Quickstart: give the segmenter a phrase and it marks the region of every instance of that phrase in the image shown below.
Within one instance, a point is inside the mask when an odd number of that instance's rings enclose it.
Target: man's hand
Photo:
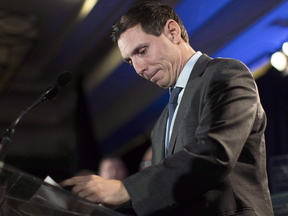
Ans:
[[[74,186],[71,192],[90,201],[110,206],[116,206],[124,203],[130,200],[130,197],[126,189],[121,181],[117,180],[108,179],[95,175],[91,175],[87,176],[79,176],[67,179],[58,184],[63,187],[68,186]]]

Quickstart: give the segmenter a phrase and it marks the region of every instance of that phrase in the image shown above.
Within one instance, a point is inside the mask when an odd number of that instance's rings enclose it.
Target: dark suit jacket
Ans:
[[[123,182],[131,198],[137,215],[186,215],[197,216],[201,215],[210,216],[218,215],[265,216],[273,215],[266,171],[266,159],[264,133],[266,125],[266,115],[261,105],[256,85],[248,68],[242,63],[236,60],[219,58],[215,59],[202,55],[195,65],[188,81],[176,118],[170,141],[168,157],[164,160],[164,148],[166,125],[169,111],[166,107],[154,127],[153,140],[153,166],[127,178]]]

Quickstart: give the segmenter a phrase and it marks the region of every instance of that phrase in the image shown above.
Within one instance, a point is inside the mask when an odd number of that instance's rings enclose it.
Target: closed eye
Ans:
[[[148,48],[144,47],[140,49],[139,49],[138,53],[141,55],[142,55],[146,54],[147,50],[147,49]]]
[[[131,56],[138,55],[140,55],[141,56],[146,54],[147,53],[147,49],[148,45],[146,44],[140,44],[139,46],[135,47],[135,48],[131,54]],[[124,61],[128,63],[132,66],[133,64],[132,60],[130,59],[132,58],[124,58]]]

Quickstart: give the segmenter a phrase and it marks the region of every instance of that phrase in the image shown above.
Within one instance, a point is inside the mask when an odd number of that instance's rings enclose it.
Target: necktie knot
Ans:
[[[172,104],[177,104],[178,96],[182,89],[181,87],[178,87],[174,88],[171,92],[170,98],[169,99],[169,103]]]

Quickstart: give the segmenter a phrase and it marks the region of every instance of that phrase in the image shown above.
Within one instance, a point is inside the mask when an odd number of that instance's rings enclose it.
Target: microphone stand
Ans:
[[[6,131],[4,135],[2,137],[0,141],[0,161],[3,161],[7,153],[15,131],[15,128],[22,117],[29,111],[38,105],[46,100],[52,100],[56,98],[58,94],[58,91],[59,87],[63,87],[67,85],[71,80],[72,79],[72,75],[68,72],[63,72],[65,73],[60,74],[55,84],[46,90],[46,92],[41,95],[37,101],[36,101],[30,106],[25,110],[21,112],[17,119],[16,119]]]

